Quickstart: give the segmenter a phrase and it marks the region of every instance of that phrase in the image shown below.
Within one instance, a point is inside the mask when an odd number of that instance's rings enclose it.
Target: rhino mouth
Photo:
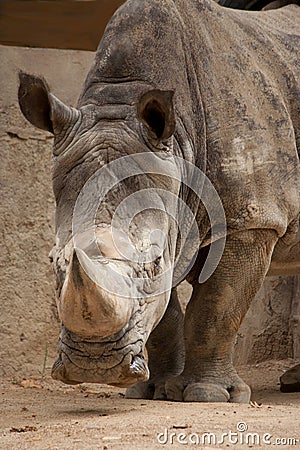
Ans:
[[[120,387],[128,387],[133,385],[140,381],[147,381],[149,377],[149,371],[143,350],[143,343],[141,339],[137,339],[136,342],[124,344],[124,340],[128,341],[128,337],[126,331],[121,338],[117,339],[114,337],[107,341],[86,341],[80,338],[69,331],[63,326],[59,341],[59,355],[52,368],[52,377],[67,384],[77,384],[85,382],[90,383],[101,383],[108,384]]]

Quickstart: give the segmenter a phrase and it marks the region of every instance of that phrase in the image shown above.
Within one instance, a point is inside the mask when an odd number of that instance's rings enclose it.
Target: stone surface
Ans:
[[[300,392],[300,364],[298,364],[285,372],[280,378],[280,388],[281,392]]]
[[[253,302],[242,324],[238,334],[235,350],[235,360],[237,364],[252,363],[261,362],[270,359],[282,359],[289,357],[300,358],[300,277],[267,277],[260,291]]]

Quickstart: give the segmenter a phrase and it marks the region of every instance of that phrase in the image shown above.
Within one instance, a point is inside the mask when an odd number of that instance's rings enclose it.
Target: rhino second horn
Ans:
[[[77,335],[82,338],[102,338],[110,336],[120,331],[128,322],[130,318],[132,310],[132,301],[127,298],[121,298],[107,291],[101,287],[100,283],[93,281],[97,277],[105,276],[104,269],[99,268],[99,274],[96,265],[82,250],[76,249],[73,253],[67,277],[63,287],[58,307],[60,318],[66,328]],[[78,253],[80,257],[80,262],[77,254]]]

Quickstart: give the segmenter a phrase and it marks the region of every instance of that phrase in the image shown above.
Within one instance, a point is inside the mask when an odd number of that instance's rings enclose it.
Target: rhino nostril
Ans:
[[[143,356],[137,355],[138,356],[134,356],[130,365],[130,371],[131,375],[139,376],[144,375],[145,379],[148,379],[149,377],[149,371],[145,360]]]
[[[52,370],[58,370],[58,369],[63,367],[64,366],[63,362],[61,358],[61,355],[59,355],[57,359],[53,364]]]

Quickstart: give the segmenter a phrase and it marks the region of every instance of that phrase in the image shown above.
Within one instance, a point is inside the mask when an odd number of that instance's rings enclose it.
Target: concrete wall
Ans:
[[[1,305],[0,328],[0,375],[19,378],[42,370],[47,347],[47,366],[50,366],[55,354],[59,330],[54,297],[54,279],[48,259],[48,254],[54,241],[54,201],[51,188],[50,169],[52,139],[48,133],[36,130],[24,120],[17,105],[17,73],[19,69],[44,75],[55,94],[68,104],[74,105],[87,71],[93,58],[93,53],[88,52],[0,47],[1,56],[0,77],[0,112],[1,116],[0,133],[1,155],[0,176],[1,198],[0,209],[1,235],[0,270],[0,299]],[[248,314],[239,334],[236,349],[237,363],[292,356],[300,357],[299,344],[299,320],[300,286],[299,277],[291,278],[276,278],[267,280]],[[180,288],[184,304],[191,290],[186,284]]]

